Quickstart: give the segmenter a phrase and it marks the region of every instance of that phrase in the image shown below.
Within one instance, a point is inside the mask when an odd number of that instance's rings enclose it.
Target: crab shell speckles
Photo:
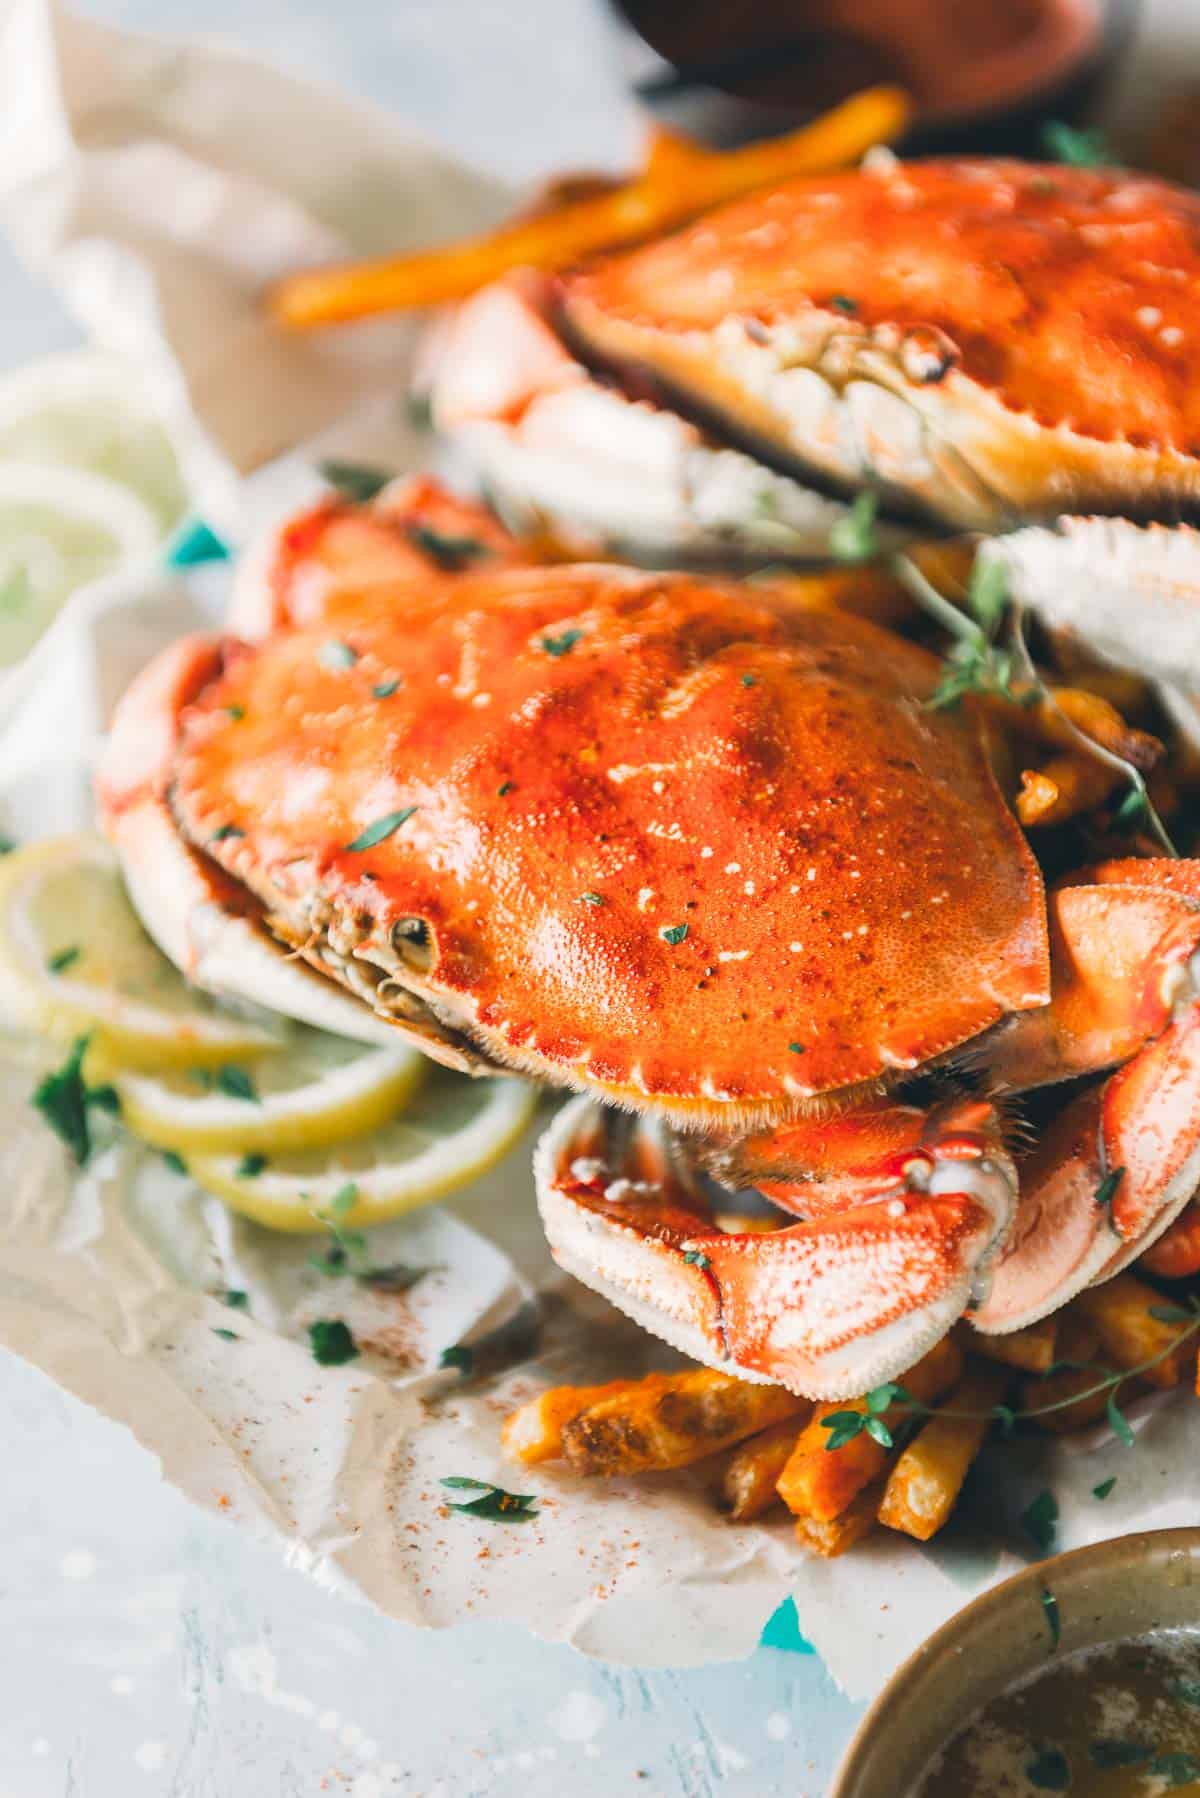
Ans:
[[[374,982],[379,971],[498,1061],[694,1122],[718,1115],[734,1123],[791,1114],[806,1098],[925,1063],[1013,1011],[1045,1003],[1048,977],[1044,908],[1037,866],[995,787],[974,720],[923,709],[937,670],[925,654],[854,620],[776,613],[764,597],[683,577],[579,567],[463,576],[404,596],[371,588],[327,609],[322,624],[229,652],[225,668],[184,714],[170,797],[181,831],[255,893],[279,933],[299,944],[312,935]],[[394,929],[412,918],[425,925],[427,949],[415,959]],[[330,636],[349,645],[345,665],[331,671],[320,654]],[[386,819],[396,821],[368,850],[350,847]],[[384,701],[373,697],[383,675],[400,682]]]
[[[793,182],[712,213],[682,232],[565,279],[562,304],[565,325],[588,355],[621,370],[639,370],[781,464],[850,487],[869,481],[949,522],[980,528],[1077,509],[1151,514],[1200,500],[1200,197],[1147,176],[1004,161],[894,163],[879,168]]]

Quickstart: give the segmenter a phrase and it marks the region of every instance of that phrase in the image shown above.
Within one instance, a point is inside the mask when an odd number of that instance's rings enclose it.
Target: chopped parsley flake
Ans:
[[[186,1161],[179,1153],[170,1149],[162,1151],[162,1159],[164,1163],[170,1170],[179,1175],[186,1176],[188,1172]]]
[[[789,1051],[795,1054],[802,1054],[806,1052],[806,1046],[796,1041],[791,1041],[788,1045]]]
[[[79,946],[73,945],[62,949],[50,957],[47,963],[48,970],[53,973],[59,973],[63,972],[79,960],[82,952]]]
[[[349,1328],[342,1319],[319,1319],[308,1325],[308,1333],[312,1354],[317,1363],[324,1366],[335,1366],[342,1365],[357,1357],[360,1352]]]
[[[546,635],[540,641],[540,645],[544,652],[554,658],[559,658],[568,654],[583,637],[583,630],[573,627],[556,636]]]
[[[255,1178],[268,1166],[268,1159],[266,1155],[259,1152],[247,1152],[241,1159],[235,1171],[235,1178],[242,1179]]]
[[[677,945],[683,942],[688,935],[689,925],[685,922],[677,925],[662,927],[659,932],[660,937],[666,942],[672,945]]]
[[[469,1501],[449,1504],[449,1508],[454,1511],[493,1521],[518,1522],[529,1520],[539,1515],[534,1507],[537,1496],[510,1493],[491,1483],[461,1476],[450,1476],[440,1480],[443,1487],[476,1492],[479,1496]]]
[[[319,465],[319,470],[324,479],[337,490],[342,498],[354,504],[366,504],[373,500],[393,478],[390,473],[377,468],[340,460],[324,460]]]
[[[505,781],[497,790],[497,796],[501,798],[505,797],[514,790],[514,782],[510,781]]]
[[[224,709],[232,721],[243,721],[246,715],[245,707],[237,703],[228,705]]]
[[[1059,1506],[1053,1493],[1047,1489],[1043,1489],[1020,1515],[1020,1523],[1042,1553],[1048,1552],[1053,1543],[1059,1516]]]
[[[239,827],[228,823],[219,827],[212,835],[210,841],[216,843],[232,839],[244,838],[245,832]]]
[[[223,1340],[230,1341],[236,1341],[240,1340],[237,1333],[227,1328],[219,1327],[213,1327],[212,1333]]]
[[[372,687],[372,696],[378,699],[385,699],[394,695],[399,689],[402,683],[399,677],[394,677]]]
[[[471,1374],[474,1364],[474,1352],[468,1345],[456,1344],[443,1349],[439,1357],[439,1368],[447,1369],[452,1368],[457,1369],[465,1378]]]
[[[217,1070],[213,1083],[218,1091],[226,1096],[253,1103],[262,1103],[252,1077],[243,1069],[231,1064],[224,1064]]]
[[[1103,134],[1096,128],[1081,130],[1060,121],[1054,120],[1046,123],[1042,132],[1042,140],[1047,151],[1056,161],[1076,167],[1100,167],[1109,165],[1115,160]]]
[[[247,1292],[242,1289],[227,1289],[223,1295],[223,1302],[231,1309],[243,1310],[247,1309],[249,1301]]]
[[[709,1258],[703,1251],[692,1249],[683,1252],[683,1260],[687,1263],[695,1266],[702,1270],[708,1269],[711,1265]]]
[[[832,308],[849,315],[858,312],[858,302],[849,296],[838,293],[830,296],[829,304]]]
[[[1093,1487],[1093,1496],[1100,1501],[1106,1500],[1112,1493],[1117,1483],[1117,1476],[1111,1476]]]
[[[587,891],[580,895],[580,902],[595,907],[603,906],[605,901],[602,895],[591,891]]]
[[[90,1125],[90,1111],[95,1108],[114,1113],[119,1110],[119,1100],[112,1086],[88,1087],[83,1077],[82,1068],[89,1041],[87,1035],[77,1038],[64,1064],[43,1078],[33,1093],[32,1102],[49,1126],[67,1146],[78,1166],[86,1165],[93,1147]]]
[[[1117,1168],[1106,1174],[1095,1191],[1095,1203],[1100,1207],[1106,1207],[1110,1205],[1120,1185],[1125,1173],[1125,1168]]]
[[[443,570],[449,572],[460,572],[470,563],[491,554],[486,544],[469,536],[443,534],[423,524],[411,524],[407,533],[413,545],[427,555]]]
[[[383,816],[365,828],[356,838],[346,845],[347,852],[361,852],[375,847],[392,835],[418,811],[417,805],[410,805]]]
[[[741,683],[744,688],[752,688],[757,684],[756,680],[756,676],[750,673],[743,673],[741,677]]]

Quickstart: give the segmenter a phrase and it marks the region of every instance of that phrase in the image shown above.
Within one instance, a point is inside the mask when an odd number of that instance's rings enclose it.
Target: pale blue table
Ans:
[[[604,1668],[506,1627],[473,1625],[437,1636],[414,1631],[333,1599],[164,1487],[148,1454],[19,1363],[0,1356],[0,1798],[301,1798],[324,1792],[363,1798],[608,1798],[627,1791],[651,1798],[818,1798],[859,1711],[834,1690],[814,1656],[766,1647],[740,1665],[646,1674]],[[225,0],[79,0],[79,9],[113,24],[230,37],[298,71],[360,90],[393,107],[423,131],[510,177],[626,159],[634,136],[592,0]],[[0,252],[0,366],[76,340],[70,322]],[[1143,67],[1200,58],[1194,0],[1152,0]],[[799,1641],[785,1618],[778,1636]]]

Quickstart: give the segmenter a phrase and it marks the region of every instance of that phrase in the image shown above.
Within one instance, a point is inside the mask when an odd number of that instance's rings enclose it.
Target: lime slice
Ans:
[[[82,835],[38,840],[0,860],[0,1003],[14,1023],[66,1043],[85,1033],[93,1037],[89,1069],[110,1071],[114,1068],[220,1067],[279,1048],[286,1040],[282,1027],[230,1013],[190,986],[149,940],[129,903],[113,851],[98,836]]]
[[[174,442],[148,392],[148,384],[135,364],[98,350],[82,350],[50,356],[0,376],[0,461],[29,461],[75,468],[107,478],[141,500],[155,520],[156,536],[163,536],[177,524],[187,507],[187,494]]]
[[[392,1119],[411,1097],[429,1064],[424,1056],[406,1047],[370,1047],[303,1026],[293,1027],[284,1053],[266,1058],[249,1070],[237,1066],[151,1074],[129,1073],[115,1077],[123,1119],[133,1132],[153,1145],[182,1153],[285,1152],[321,1147],[372,1131]]]
[[[151,554],[161,537],[155,514],[133,492],[102,475],[48,463],[0,460],[0,667],[25,656],[76,588]]]
[[[319,1216],[337,1200],[338,1227],[359,1230],[439,1199],[485,1172],[515,1144],[533,1114],[538,1093],[533,1085],[508,1077],[475,1080],[436,1068],[402,1117],[365,1136],[322,1150],[313,1149],[273,1158],[256,1174],[247,1174],[244,1162],[231,1155],[189,1157],[188,1170],[198,1184],[263,1225],[288,1233],[322,1229]]]

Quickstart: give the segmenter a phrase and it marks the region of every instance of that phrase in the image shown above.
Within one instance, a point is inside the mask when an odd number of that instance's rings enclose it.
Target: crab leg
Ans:
[[[1129,1057],[1117,1071],[1070,1103],[1021,1164],[1021,1199],[1012,1240],[997,1264],[990,1294],[973,1319],[981,1331],[1001,1333],[1031,1324],[1086,1286],[1112,1276],[1166,1231],[1200,1186],[1200,911],[1190,895],[1200,887],[1200,871],[1194,863],[1114,863],[1094,872],[1106,883],[1063,889],[1058,918],[1082,927],[1059,938],[1055,970],[1064,977],[1043,1017],[1045,1030],[1027,1038],[1031,1059],[1039,1054],[1050,1078],[1057,1044],[1066,1074],[1116,1061],[1119,1046]],[[1004,1040],[1003,1069],[1014,1070],[1013,1040],[1025,1034],[1020,1023]],[[1101,924],[1113,927],[1106,940]]]
[[[717,1230],[682,1141],[655,1122],[629,1119],[582,1098],[566,1106],[539,1144],[536,1161],[539,1208],[557,1263],[672,1345],[703,1362],[824,1399],[848,1396],[892,1377],[914,1363],[961,1315],[995,1245],[1009,1228],[1015,1185],[1005,1159],[980,1137],[968,1154],[965,1135],[956,1133],[943,1160],[936,1140],[908,1159],[907,1174],[880,1176],[881,1198],[847,1205],[765,1235],[730,1235]]]

